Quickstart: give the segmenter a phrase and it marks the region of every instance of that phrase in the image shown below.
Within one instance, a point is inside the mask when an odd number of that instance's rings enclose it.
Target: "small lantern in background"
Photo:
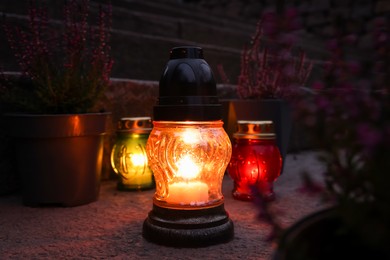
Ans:
[[[234,141],[231,161],[228,167],[228,172],[234,181],[233,198],[240,200],[252,200],[258,191],[264,199],[273,200],[275,196],[273,189],[273,183],[279,176],[281,172],[282,162],[281,154],[275,142],[276,138],[272,121],[237,121],[238,131],[233,134]]]
[[[196,47],[179,47],[171,49],[170,58],[160,81],[158,103],[154,108],[154,126],[147,143],[146,147],[150,165],[154,173],[156,182],[156,190],[153,200],[153,208],[144,222],[143,229],[143,236],[148,240],[156,243],[170,246],[187,247],[205,246],[230,241],[234,234],[234,226],[224,208],[224,200],[222,192],[222,180],[231,155],[231,145],[230,140],[223,128],[223,123],[221,119],[221,105],[218,100],[216,86],[211,69],[203,57],[203,49]]]
[[[117,186],[118,190],[141,190],[154,188],[154,181],[153,174],[148,165],[148,161],[145,148],[148,137],[152,128],[151,119],[150,117],[124,117],[126,118],[121,118],[118,124],[116,140],[111,153],[111,164],[113,169],[118,175],[118,182]]]

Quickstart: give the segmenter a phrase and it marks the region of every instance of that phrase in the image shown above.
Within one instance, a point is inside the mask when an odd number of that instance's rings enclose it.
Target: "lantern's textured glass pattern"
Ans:
[[[228,167],[228,172],[234,181],[233,197],[242,200],[252,200],[256,190],[266,198],[274,199],[273,183],[280,175],[282,164],[282,159],[278,148],[275,142],[275,136],[273,130],[273,125],[267,121],[255,121],[253,122],[239,121],[239,132],[235,133],[231,160]]]
[[[223,197],[221,189],[223,177],[231,156],[231,144],[228,136],[222,127],[223,122],[219,120],[217,121],[195,121],[191,122],[153,121],[154,127],[149,137],[146,148],[150,166],[154,173],[156,184],[156,190],[154,198],[154,203],[161,207],[175,208],[198,207],[202,208],[214,206],[223,203]],[[198,195],[200,196],[191,195],[191,190],[187,189],[182,193],[184,197],[175,199],[173,187],[180,184],[190,187],[200,186],[199,190],[195,190],[192,194],[202,193],[201,189],[205,189],[206,196]],[[196,196],[188,199],[184,196]]]
[[[123,118],[118,124],[118,129],[116,139],[111,154],[111,165],[115,173],[118,173],[118,190],[139,190],[153,188],[154,184],[153,174],[148,165],[148,161],[146,151],[146,143],[148,139],[151,128],[144,128],[149,126],[150,122],[150,119],[142,118]]]
[[[131,189],[140,189],[149,187],[153,185],[153,174],[149,168],[145,149],[145,145],[148,138],[148,134],[134,134],[129,133],[118,136],[116,143],[113,148],[111,156],[111,162],[113,169],[118,175],[119,181],[122,185]]]

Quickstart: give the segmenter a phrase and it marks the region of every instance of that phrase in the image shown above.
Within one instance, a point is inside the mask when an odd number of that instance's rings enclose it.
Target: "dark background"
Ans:
[[[154,0],[112,0],[113,28],[111,41],[113,58],[115,62],[111,77],[148,80],[158,81],[169,55],[169,51],[172,47],[182,45],[196,45],[204,48],[205,58],[212,68],[219,83],[222,83],[216,68],[218,64],[222,64],[231,84],[236,83],[240,67],[240,56],[243,46],[249,43],[255,30],[255,26],[263,11],[273,9],[278,5],[286,8],[293,7],[298,9],[301,14],[302,29],[298,31],[300,41],[299,45],[303,46],[310,58],[319,61],[326,55],[322,43],[332,32],[332,26],[336,17],[342,17],[344,21],[342,25],[345,33],[357,33],[359,37],[359,48],[364,51],[365,47],[370,44],[367,38],[374,17],[389,14],[390,8],[390,1],[386,0],[290,0],[286,1],[262,0]],[[1,0],[0,9],[3,17],[1,22],[7,21],[12,24],[27,24],[29,1]],[[0,30],[0,66],[3,71],[18,71],[19,69],[6,40],[3,30]],[[62,7],[63,1],[45,0],[37,3],[42,4],[47,4],[49,8],[49,17],[57,21],[62,19]],[[106,1],[90,0],[90,7],[91,15],[98,13],[98,4]]]

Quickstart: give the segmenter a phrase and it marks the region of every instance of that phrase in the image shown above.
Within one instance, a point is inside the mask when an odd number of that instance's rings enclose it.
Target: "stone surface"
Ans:
[[[271,227],[259,221],[257,208],[252,203],[234,200],[230,194],[234,183],[229,176],[225,176],[223,183],[223,191],[225,198],[225,207],[235,226],[235,237],[231,242],[197,249],[190,248],[186,249],[161,246],[147,242],[142,236],[142,224],[152,207],[153,190],[141,192],[123,192],[117,191],[115,181],[103,181],[99,201],[82,206],[70,208],[32,208],[23,206],[19,195],[13,195],[0,197],[0,250],[2,259],[62,259],[66,258],[79,259],[89,259],[93,258],[106,259],[225,259],[270,259],[273,252],[274,245],[267,241]],[[287,156],[285,173],[275,183],[276,198],[271,207],[282,226],[288,227],[300,218],[325,206],[318,198],[309,197],[297,192],[300,182],[299,173],[305,169],[314,175],[318,177],[323,168],[315,159],[315,154],[310,152]]]

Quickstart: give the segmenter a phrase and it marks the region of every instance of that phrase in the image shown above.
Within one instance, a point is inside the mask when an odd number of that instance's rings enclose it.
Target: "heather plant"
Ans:
[[[296,118],[304,127],[304,131],[312,137],[313,146],[319,150],[319,161],[325,165],[324,175],[324,184],[320,185],[310,177],[310,172],[305,173],[304,185],[299,191],[321,194],[330,203],[335,206],[336,212],[345,224],[340,234],[351,231],[356,239],[373,250],[380,255],[390,256],[388,245],[390,238],[390,191],[388,187],[390,180],[390,95],[390,63],[390,47],[389,20],[379,18],[374,21],[373,29],[370,33],[371,48],[358,48],[358,37],[354,35],[345,35],[335,29],[336,35],[327,41],[326,46],[331,57],[323,65],[323,77],[313,82],[309,92],[301,92],[294,107]],[[274,228],[274,236],[280,235],[281,229],[274,217],[269,210],[269,205],[260,198],[261,203],[257,203],[262,213],[262,220],[271,224]],[[335,28],[343,28],[340,24]]]
[[[366,55],[360,56],[358,52],[348,53],[348,50],[355,49],[356,37],[352,35],[338,37],[330,40],[327,45],[331,54],[331,59],[324,65],[324,79],[320,81],[315,81],[312,86],[313,93],[309,95],[304,95],[297,105],[297,115],[309,131],[315,137],[316,145],[327,152],[321,158],[328,165],[325,177],[327,188],[339,203],[348,200],[363,202],[384,198],[390,199],[390,194],[380,180],[390,180],[384,172],[388,169],[389,163],[386,159],[390,159],[388,152],[390,132],[389,65],[390,58],[389,35],[383,20],[378,19],[372,35],[373,51],[367,51]],[[376,194],[380,190],[382,195]]]
[[[111,22],[111,8],[100,6],[97,17],[91,17],[89,13],[89,0],[70,0],[65,2],[62,21],[49,20],[47,7],[40,6],[34,1],[30,2],[28,27],[25,29],[5,23],[3,27],[7,37],[9,44],[20,67],[22,76],[18,83],[2,75],[0,93],[4,103],[13,105],[13,108],[22,112],[37,113],[85,113],[91,110],[108,85],[113,62],[110,56],[110,47],[109,43]],[[95,26],[89,25],[94,18],[97,20]]]
[[[313,94],[309,96],[305,95],[298,105],[298,116],[304,123],[308,132],[312,134],[314,142],[323,152],[319,159],[326,165],[325,178],[325,188],[329,197],[339,208],[347,223],[362,233],[358,233],[370,242],[380,246],[385,246],[390,239],[390,193],[388,186],[390,179],[390,120],[390,80],[389,65],[390,59],[390,35],[388,29],[388,21],[379,18],[374,22],[375,26],[371,32],[372,49],[366,50],[365,55],[361,55],[360,51],[356,47],[356,36],[339,34],[327,43],[331,56],[330,61],[324,66],[324,80],[313,83]]]
[[[312,69],[312,63],[307,60],[305,52],[298,48],[294,47],[296,40],[295,32],[299,27],[298,12],[294,9],[288,9],[283,15],[273,12],[265,12],[257,25],[256,30],[249,47],[245,46],[241,58],[241,69],[238,81],[237,93],[240,98],[247,99],[270,99],[284,98],[292,95],[298,91],[307,81]]]

